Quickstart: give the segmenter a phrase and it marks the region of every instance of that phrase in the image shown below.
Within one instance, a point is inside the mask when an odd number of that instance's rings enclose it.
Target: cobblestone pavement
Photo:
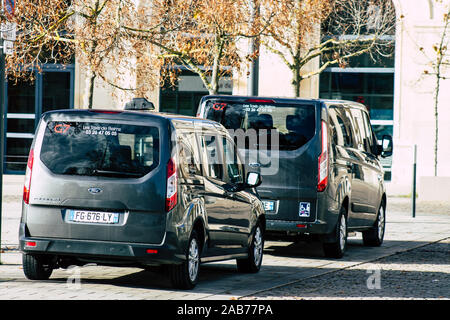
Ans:
[[[200,281],[196,288],[190,291],[172,290],[166,274],[141,269],[94,266],[54,271],[49,281],[30,281],[24,277],[21,262],[21,256],[17,249],[17,233],[20,216],[20,196],[3,197],[2,248],[0,271],[0,299],[60,300],[69,299],[100,300],[123,299],[180,300],[213,299],[218,300],[241,299],[325,299],[355,298],[370,299],[383,297],[405,299],[449,298],[449,266],[450,206],[444,203],[436,204],[418,203],[417,218],[410,218],[410,199],[398,198],[389,199],[385,243],[379,248],[364,248],[360,235],[350,238],[348,251],[342,260],[325,259],[319,243],[266,241],[263,266],[259,274],[239,274],[236,270],[235,262],[231,261],[202,265]],[[368,290],[368,280],[373,288]]]
[[[280,300],[337,299],[450,299],[450,238],[441,241],[379,259],[368,263],[364,263],[344,269],[305,279],[292,284],[261,292],[243,299],[255,300],[260,299],[269,300],[273,299]]]

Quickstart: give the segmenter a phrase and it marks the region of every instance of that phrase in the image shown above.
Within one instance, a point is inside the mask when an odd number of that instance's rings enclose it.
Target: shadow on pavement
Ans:
[[[437,297],[446,293],[449,298],[450,282],[448,271],[425,272],[413,270],[408,270],[408,265],[414,264],[416,269],[420,269],[420,263],[428,268],[431,263],[437,266],[450,266],[450,243],[437,243],[430,245],[426,243],[415,242],[415,249],[399,252],[393,250],[387,258],[383,251],[401,244],[396,241],[386,241],[386,248],[367,248],[356,241],[349,244],[347,255],[340,259],[324,259],[322,253],[317,251],[320,244],[293,243],[289,244],[272,242],[266,247],[262,270],[256,274],[242,274],[237,271],[234,261],[222,263],[205,264],[201,266],[199,283],[195,289],[186,293],[235,294],[252,288],[267,289],[280,284],[284,284],[294,279],[299,282],[295,289],[298,296],[339,297],[377,297],[387,293],[382,290],[389,289],[393,297],[410,298],[418,298]],[[117,277],[104,275],[100,277],[91,271],[85,276],[82,271],[81,284],[98,284],[129,288],[150,289],[169,291],[173,291],[168,274],[164,268],[152,268],[148,270],[141,270]],[[333,265],[333,263],[348,263],[360,261],[364,263],[378,266],[381,270],[382,279],[389,279],[389,285],[378,290],[369,290],[366,283],[369,276],[366,270],[352,270],[352,264],[349,269],[341,270],[342,266]],[[438,289],[442,284],[447,283],[446,288],[434,290],[428,297],[422,293],[415,295],[411,281],[417,281],[418,277],[423,281],[432,281]],[[305,264],[298,260],[298,266],[273,264],[273,257],[284,257],[304,259]],[[360,259],[360,253],[372,249],[378,250],[374,253],[372,262],[364,262],[372,259]],[[50,281],[66,283],[67,277],[62,277],[58,274],[52,277]],[[384,270],[395,264],[404,266],[405,270]],[[323,283],[328,283],[325,287],[315,282],[317,277],[328,277]],[[310,266],[306,263],[312,261],[319,262],[318,267]],[[283,278],[292,279],[283,283]],[[308,278],[308,282],[302,282],[304,278]]]

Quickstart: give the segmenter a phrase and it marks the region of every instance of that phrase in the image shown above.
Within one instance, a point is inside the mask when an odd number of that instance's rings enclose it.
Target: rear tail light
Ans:
[[[33,165],[34,159],[34,153],[33,149],[30,149],[27,165],[26,171],[25,178],[23,193],[23,201],[27,204],[29,204],[29,200],[31,184],[31,178]]]
[[[167,182],[166,197],[165,206],[166,212],[168,212],[174,208],[177,203],[177,177],[176,164],[173,158],[171,158],[168,163],[167,166]]]
[[[327,186],[328,182],[328,157],[329,159],[328,151],[328,130],[326,122],[322,121],[321,123],[322,131],[322,142],[321,153],[318,159],[318,179],[317,192],[323,192]]]

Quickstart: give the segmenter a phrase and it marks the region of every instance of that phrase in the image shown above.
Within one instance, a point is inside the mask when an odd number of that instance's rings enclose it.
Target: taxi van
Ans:
[[[177,288],[192,289],[198,281],[200,263],[236,258],[238,270],[244,272],[258,272],[262,264],[265,227],[265,211],[255,189],[261,182],[260,174],[246,171],[233,141],[223,126],[213,121],[153,112],[129,110],[61,110],[44,113],[40,121],[29,154],[23,196],[23,206],[19,233],[20,249],[23,254],[23,269],[27,279],[48,280],[54,269],[91,263],[99,265],[140,267],[167,266],[172,284]]]

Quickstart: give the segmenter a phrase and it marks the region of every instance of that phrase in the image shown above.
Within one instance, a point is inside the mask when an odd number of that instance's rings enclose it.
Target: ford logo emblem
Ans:
[[[93,194],[97,194],[102,192],[102,189],[101,188],[91,187],[93,188],[89,188],[88,191],[89,193]]]

